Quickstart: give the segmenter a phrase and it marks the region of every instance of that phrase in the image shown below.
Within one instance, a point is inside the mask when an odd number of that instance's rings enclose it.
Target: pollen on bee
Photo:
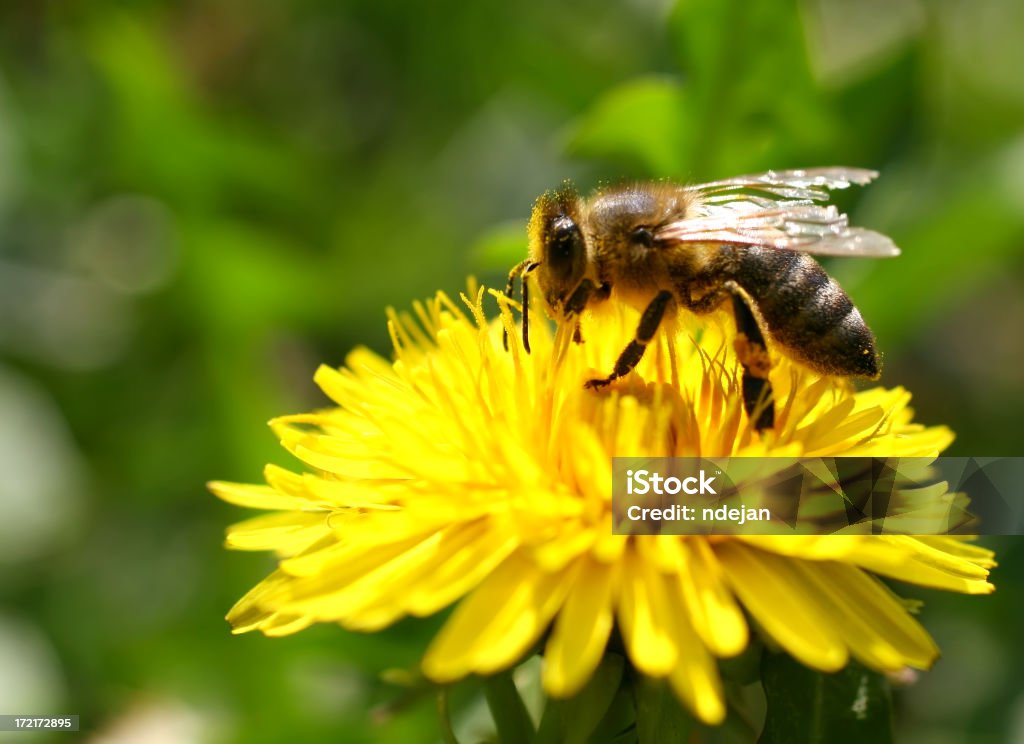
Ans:
[[[772,365],[770,356],[763,345],[750,341],[746,334],[741,332],[736,335],[734,342],[734,348],[740,362],[752,376],[762,379],[768,379]]]

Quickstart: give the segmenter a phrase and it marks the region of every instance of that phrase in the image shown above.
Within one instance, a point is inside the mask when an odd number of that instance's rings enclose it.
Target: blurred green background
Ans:
[[[883,178],[864,191],[837,196],[858,222],[893,235],[905,254],[896,260],[832,262],[829,268],[855,299],[886,352],[883,383],[911,388],[920,420],[956,429],[955,455],[1024,455],[1024,5],[1017,0],[882,0],[503,3],[298,0],[294,2],[65,1],[0,4],[0,713],[80,713],[84,740],[112,742],[436,741],[433,704],[380,681],[382,670],[411,667],[437,622],[408,623],[373,637],[321,626],[284,640],[230,636],[222,615],[273,563],[270,556],[223,551],[223,528],[246,515],[205,493],[207,479],[259,480],[263,462],[291,464],[263,423],[272,416],[323,404],[310,378],[318,362],[338,364],[355,343],[387,352],[383,308],[461,287],[470,272],[493,284],[524,251],[524,223],[535,195],[571,176],[581,185],[640,176],[706,180],[764,169],[839,164],[879,168]],[[897,701],[902,741],[924,744],[1024,741],[1023,549],[1018,539],[986,540],[1001,552],[994,597],[968,598],[907,589],[928,601],[922,618],[944,648],[944,659]],[[459,730],[472,731],[482,712],[468,697],[457,711]]]

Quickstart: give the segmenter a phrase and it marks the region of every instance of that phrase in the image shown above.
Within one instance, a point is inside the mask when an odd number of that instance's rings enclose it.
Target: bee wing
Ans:
[[[852,185],[866,185],[879,175],[877,171],[848,167],[836,166],[830,167],[777,171],[746,175],[708,183],[690,186],[687,190],[699,193],[703,201],[725,201],[747,191],[754,191],[786,199],[820,201],[827,201],[829,189],[844,189]]]
[[[825,168],[774,172],[740,177],[689,187],[698,196],[694,216],[663,226],[656,231],[656,238],[665,242],[688,243],[723,243],[769,247],[821,255],[884,257],[899,255],[899,250],[888,237],[867,229],[849,226],[847,217],[832,206],[813,203],[828,199],[827,189],[867,183],[878,174],[874,171],[852,168]]]

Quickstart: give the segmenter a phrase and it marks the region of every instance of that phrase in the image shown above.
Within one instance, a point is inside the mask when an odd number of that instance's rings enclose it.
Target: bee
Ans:
[[[743,406],[758,431],[774,427],[774,409],[769,374],[772,364],[768,345],[817,372],[828,375],[877,379],[881,369],[874,336],[843,289],[830,277],[811,255],[889,257],[900,251],[884,234],[849,225],[847,216],[828,204],[828,190],[868,184],[878,173],[844,166],[801,170],[773,171],[696,185],[644,183],[605,188],[584,199],[569,184],[536,200],[529,224],[529,257],[511,270],[505,295],[513,296],[516,277],[521,279],[523,299],[523,346],[529,353],[528,278],[534,275],[548,313],[556,322],[574,324],[574,341],[581,342],[580,316],[586,308],[607,301],[625,302],[641,311],[638,327],[607,377],[589,380],[585,387],[598,389],[629,373],[638,363],[666,315],[687,311],[704,315],[729,303],[736,321],[735,349],[742,368]]]

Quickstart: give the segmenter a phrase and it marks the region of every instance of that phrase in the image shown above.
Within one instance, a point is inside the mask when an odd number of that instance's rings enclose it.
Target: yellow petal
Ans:
[[[207,484],[208,489],[218,497],[227,502],[240,506],[249,508],[279,510],[304,508],[309,502],[281,493],[270,486],[241,484],[218,481],[212,481]]]
[[[345,613],[338,618],[348,629],[368,631],[378,630],[408,613],[424,615],[438,611],[471,589],[515,548],[515,540],[503,540],[491,530],[496,540],[484,539],[490,527],[483,521],[473,523],[459,524],[435,534],[349,586],[344,595]]]
[[[312,512],[288,511],[253,518],[231,526],[228,530],[226,543],[230,547],[242,550],[264,550],[273,549],[284,555],[290,555],[305,549],[321,538],[330,533],[325,512]]]
[[[793,566],[819,591],[821,597],[832,605],[835,624],[853,654],[870,667],[880,670],[896,671],[908,665],[923,669],[929,667],[938,655],[938,650],[931,638],[898,601],[874,579],[856,567],[830,562],[794,562]]]
[[[925,541],[911,536],[893,535],[876,537],[863,543],[861,549],[856,556],[850,558],[850,562],[884,576],[919,585],[972,594],[987,594],[995,588],[986,581],[989,571],[985,566],[946,550],[947,542]]]
[[[265,598],[288,584],[289,579],[281,570],[276,570],[246,593],[231,609],[226,618],[232,626],[232,632],[239,633],[257,629],[277,612],[273,608],[264,607]]]
[[[321,621],[338,621],[350,615],[361,599],[360,593],[380,577],[408,564],[410,551],[427,539],[422,536],[405,541],[367,548],[340,543],[316,551],[326,555],[322,565],[331,566],[329,570],[312,573],[306,576],[294,576],[264,597],[263,602],[285,612],[312,616]],[[292,560],[308,560],[309,556],[284,561],[281,572],[287,574]]]
[[[653,677],[665,677],[675,668],[678,651],[670,628],[674,621],[669,610],[662,579],[649,563],[641,558],[635,548],[624,553],[617,606],[619,621],[625,643],[631,659],[638,670]]]
[[[824,671],[836,671],[844,666],[848,658],[846,646],[834,627],[835,620],[818,599],[814,590],[792,566],[792,559],[784,559],[770,553],[755,550],[735,541],[717,543],[715,552],[725,568],[731,584],[743,603],[767,634],[794,657],[806,665]]]
[[[406,602],[409,611],[414,615],[426,616],[447,605],[473,588],[511,554],[519,544],[517,536],[492,529],[484,533],[480,539],[463,550],[452,555],[449,560],[438,566],[415,586],[410,589]]]
[[[578,575],[569,592],[546,647],[543,674],[543,683],[546,693],[556,697],[573,696],[588,680],[600,661],[613,625],[612,596],[615,575],[612,567],[597,562],[591,558],[582,558]]]
[[[714,725],[721,723],[726,715],[723,693],[715,661],[706,649],[691,624],[692,608],[688,606],[678,588],[670,585],[666,589],[670,611],[675,621],[670,626],[675,637],[675,643],[680,650],[677,663],[670,673],[669,680],[674,691],[704,723]]]
[[[725,576],[708,543],[703,538],[687,542],[689,563],[679,577],[683,590],[683,596],[690,607],[694,627],[700,637],[714,654],[724,657],[734,656],[745,650],[748,640],[748,627],[742,611],[727,588]]]
[[[542,633],[561,604],[572,578],[571,572],[543,573],[520,553],[514,553],[460,604],[430,646],[422,662],[425,675],[440,683],[451,682],[469,673],[491,674],[509,666],[520,658]]]

